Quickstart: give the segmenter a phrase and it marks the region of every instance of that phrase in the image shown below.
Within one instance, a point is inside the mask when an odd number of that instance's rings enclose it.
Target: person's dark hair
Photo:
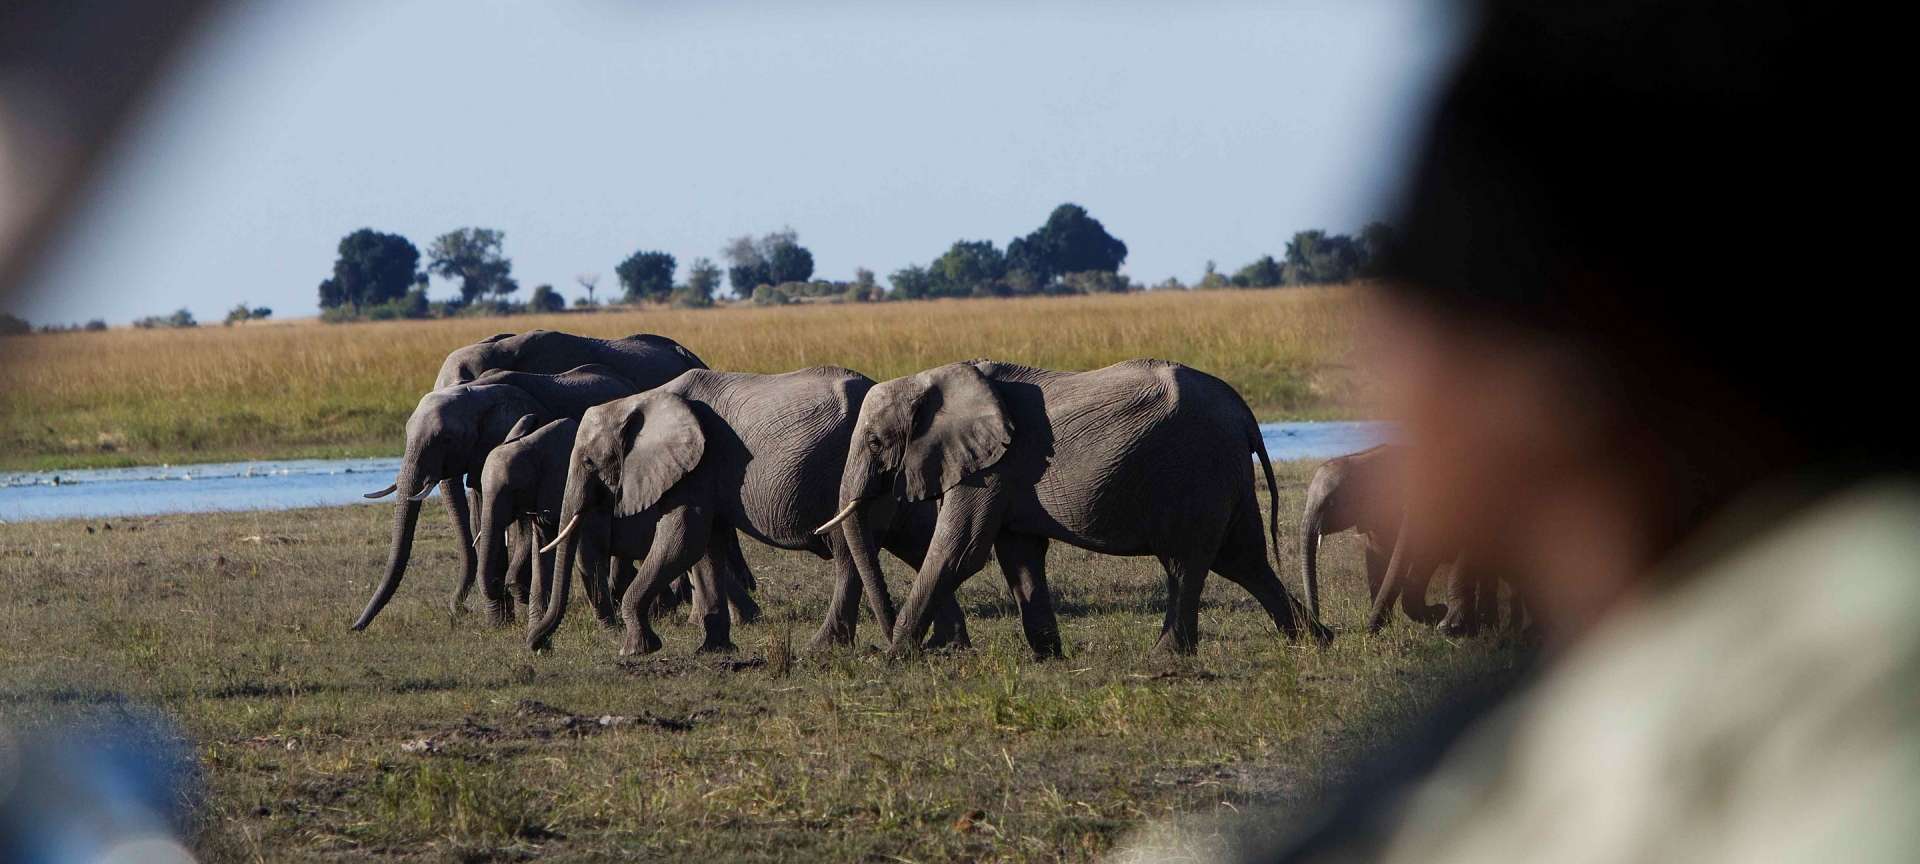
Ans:
[[[1911,445],[1891,428],[1892,377],[1914,363],[1894,360],[1893,317],[1871,300],[1879,289],[1855,263],[1877,254],[1860,229],[1872,217],[1851,201],[1857,179],[1877,173],[1863,149],[1860,118],[1846,116],[1850,88],[1805,3],[1514,2],[1485,5],[1478,37],[1438,105],[1404,195],[1401,242],[1389,264],[1391,291],[1444,316],[1555,340],[1600,381],[1599,392],[1646,425],[1681,469],[1701,475],[1707,506],[1764,475],[1807,469],[1850,474],[1912,467]]]

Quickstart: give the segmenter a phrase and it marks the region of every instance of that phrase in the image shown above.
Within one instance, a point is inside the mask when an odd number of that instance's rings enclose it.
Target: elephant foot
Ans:
[[[1439,632],[1449,637],[1460,638],[1474,635],[1478,631],[1477,623],[1464,604],[1457,604],[1454,608],[1448,609],[1440,620],[1438,626]]]
[[[763,617],[761,610],[757,608],[743,608],[739,606],[731,606],[731,620],[736,625],[747,625],[756,623]]]
[[[507,603],[489,605],[488,618],[490,624],[497,627],[504,627],[511,626],[516,623],[512,605]]]
[[[701,654],[734,653],[739,649],[730,641],[716,641],[710,640],[703,643],[695,652]]]
[[[821,627],[809,641],[807,650],[811,652],[816,651],[824,651],[851,646],[854,642],[855,634],[853,628],[841,625],[836,622],[827,622]]]
[[[619,651],[619,656],[639,656],[657,652],[664,646],[657,634],[643,631],[637,633],[629,632]]]
[[[1443,621],[1452,614],[1448,604],[1434,604],[1410,607],[1403,610],[1409,619],[1418,623],[1426,625],[1433,625]]]
[[[1171,630],[1163,634],[1156,644],[1154,650],[1159,653],[1163,653],[1175,655],[1192,655],[1197,651],[1198,637],[1184,639],[1178,638]]]

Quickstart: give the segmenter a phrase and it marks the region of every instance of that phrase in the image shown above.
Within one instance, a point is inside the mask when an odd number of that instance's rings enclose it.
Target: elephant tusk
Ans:
[[[538,550],[542,554],[550,552],[559,546],[561,542],[567,538],[574,529],[579,517],[576,513],[550,543]]]
[[[409,501],[417,502],[422,501],[430,495],[438,481],[430,480],[423,484],[419,492],[408,497]]]
[[[834,517],[814,531],[813,535],[821,535],[825,534],[849,518],[855,511],[859,503],[858,498],[848,502]]]
[[[363,497],[369,499],[376,499],[384,497],[393,493],[397,490],[397,484],[391,484],[380,490],[363,494]]]

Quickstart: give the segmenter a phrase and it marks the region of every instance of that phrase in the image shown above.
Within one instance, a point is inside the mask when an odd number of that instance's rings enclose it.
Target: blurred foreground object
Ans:
[[[1317,828],[1250,859],[1315,862],[1907,861],[1920,844],[1920,463],[1904,413],[1912,346],[1905,320],[1836,295],[1887,281],[1878,264],[1806,252],[1861,244],[1846,194],[1888,171],[1875,116],[1831,95],[1875,85],[1860,58],[1884,57],[1871,32],[1834,33],[1810,2],[1600,2],[1578,4],[1484,3],[1479,35],[1437,106],[1411,177],[1369,358],[1407,450],[1405,540],[1415,551],[1450,550],[1508,580],[1542,621],[1548,646],[1531,683],[1439,716],[1368,770]]]
[[[0,4],[0,297],[19,289],[30,267],[47,249],[103,157],[172,54],[214,3],[204,0],[9,0]]]
[[[187,833],[190,803],[197,794],[191,748],[161,716],[129,713],[104,721],[88,721],[72,729],[46,729],[17,736],[0,726],[0,861],[15,864],[169,864],[196,860],[181,843]]]
[[[1720,555],[1657,603],[1607,621],[1569,653],[1533,691],[1482,721],[1441,763],[1434,779],[1414,794],[1382,861],[1433,862],[1539,861],[1858,862],[1914,860],[1920,841],[1920,588],[1920,486],[1888,483],[1839,495],[1755,541]],[[1707,530],[1707,547],[1746,537],[1770,521],[1736,514]]]

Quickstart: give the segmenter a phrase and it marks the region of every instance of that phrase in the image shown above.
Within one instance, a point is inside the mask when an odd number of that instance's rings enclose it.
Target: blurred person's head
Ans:
[[[1412,448],[1407,481],[1414,543],[1455,550],[1522,585],[1552,628],[1570,634],[1640,587],[1646,573],[1734,499],[1781,480],[1831,483],[1910,466],[1884,404],[1892,321],[1868,299],[1877,286],[1854,277],[1862,218],[1840,203],[1852,180],[1872,171],[1837,97],[1845,83],[1802,4],[1609,2],[1589,4],[1492,4],[1474,45],[1436,109],[1408,189],[1376,356],[1393,413]]]

